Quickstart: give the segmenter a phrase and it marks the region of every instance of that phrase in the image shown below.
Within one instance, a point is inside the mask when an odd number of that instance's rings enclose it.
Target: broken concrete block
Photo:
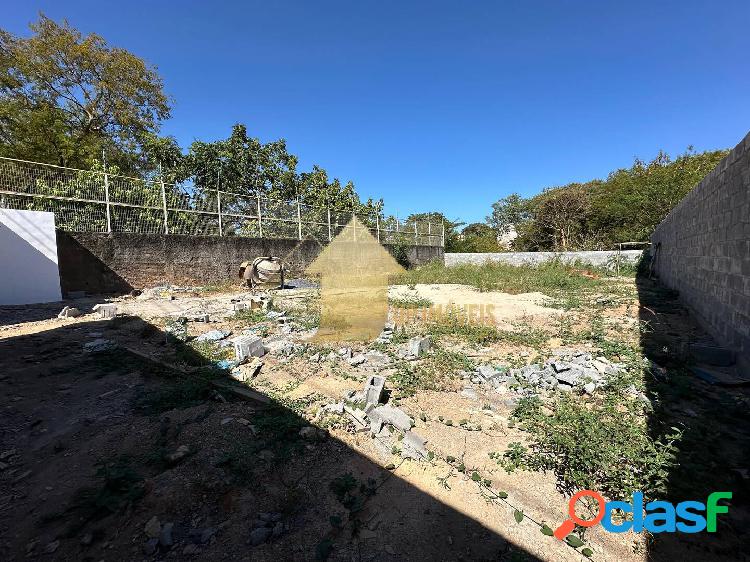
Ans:
[[[570,370],[571,368],[570,364],[567,363],[563,361],[556,361],[551,363],[552,368],[554,369],[555,373],[561,373]]]
[[[579,384],[581,376],[578,372],[568,370],[557,374],[556,377],[559,382],[565,384],[572,386]]]
[[[231,334],[231,332],[220,330],[211,330],[195,338],[195,342],[216,342],[226,338]]]
[[[249,357],[262,357],[266,351],[262,339],[258,336],[246,335],[235,338],[233,341],[235,352],[236,360],[241,363]]]
[[[89,342],[85,343],[83,347],[84,351],[90,353],[98,353],[112,350],[116,348],[117,346],[113,341],[101,338],[99,338]]]
[[[109,319],[110,318],[114,318],[117,314],[117,305],[110,303],[103,304],[98,304],[93,307],[92,310],[99,313],[101,318]]]
[[[237,312],[244,311],[248,309],[248,303],[244,302],[232,302],[232,310],[233,312]]]
[[[482,365],[477,368],[476,372],[485,380],[489,380],[499,373],[490,365]]]
[[[404,412],[398,408],[388,405],[384,405],[378,407],[373,410],[385,423],[388,423],[405,432],[411,428],[411,418]]]
[[[368,365],[376,369],[388,365],[391,361],[390,357],[386,354],[376,350],[371,350],[364,354]]]
[[[373,375],[368,378],[364,388],[365,400],[367,404],[373,404],[377,405],[381,400],[385,382],[385,378],[381,376]]]
[[[58,318],[72,318],[80,316],[81,314],[80,310],[74,307],[65,306],[58,315]]]
[[[413,458],[421,459],[427,457],[428,453],[426,447],[425,447],[427,440],[423,438],[416,433],[410,430],[404,431],[404,438],[402,442],[402,456],[407,456],[407,454]]]
[[[408,348],[409,354],[413,356],[418,357],[425,353],[430,347],[430,340],[429,336],[419,337],[410,338]]]
[[[348,359],[348,363],[353,366],[357,366],[362,364],[366,362],[366,360],[365,356],[361,354],[358,354]]]
[[[731,350],[715,346],[703,344],[695,344],[690,344],[689,350],[692,356],[698,363],[702,363],[714,366],[730,366],[734,364],[736,359],[735,353]]]
[[[297,347],[291,340],[272,340],[266,343],[266,350],[273,355],[288,356],[292,355]]]
[[[596,384],[592,383],[587,383],[584,387],[583,386],[584,390],[587,394],[593,394],[597,387]]]

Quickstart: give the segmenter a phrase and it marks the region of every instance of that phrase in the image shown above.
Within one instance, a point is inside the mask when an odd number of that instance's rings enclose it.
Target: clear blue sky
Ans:
[[[252,134],[266,140],[283,137],[306,169],[317,163],[342,180],[353,180],[362,196],[384,197],[388,212],[444,211],[451,218],[482,221],[494,200],[516,191],[529,196],[548,186],[601,177],[614,168],[630,166],[634,157],[650,158],[661,148],[675,154],[691,144],[700,150],[734,146],[750,129],[750,3],[746,1],[663,2],[469,1],[250,1],[110,2],[80,1],[6,2],[0,27],[23,35],[40,9],[55,20],[64,17],[84,32],[94,31],[157,66],[174,101],[173,117],[162,128],[186,147],[193,139],[212,140],[227,136],[233,122],[245,122]]]

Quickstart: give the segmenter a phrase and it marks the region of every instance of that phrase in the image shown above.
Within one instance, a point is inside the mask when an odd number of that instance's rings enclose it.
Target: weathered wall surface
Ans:
[[[114,233],[110,234],[90,233],[72,233],[57,231],[57,238],[62,292],[82,290],[92,293],[119,293],[159,284],[192,285],[223,284],[236,280],[241,262],[265,255],[274,255],[282,258],[292,274],[299,273],[316,257],[322,247],[318,242],[309,240],[271,239],[232,237],[206,237],[171,235]],[[444,250],[440,247],[418,246],[407,248],[407,255],[411,263],[418,265],[434,259],[442,260]]]
[[[445,266],[464,264],[481,264],[487,262],[500,262],[512,265],[537,264],[557,259],[567,263],[573,263],[577,261],[596,266],[609,266],[614,267],[618,251],[583,251],[579,252],[518,252],[496,253],[445,253]],[[625,250],[620,253],[620,263],[636,263],[642,254],[642,250]]]
[[[750,133],[669,213],[657,227],[652,237],[655,270],[662,283],[680,292],[680,297],[697,315],[707,329],[717,341],[734,349],[750,366]]]

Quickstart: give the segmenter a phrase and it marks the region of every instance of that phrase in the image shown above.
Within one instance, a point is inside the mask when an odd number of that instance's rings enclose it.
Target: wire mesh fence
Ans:
[[[63,230],[78,232],[160,233],[202,236],[230,236],[332,240],[354,216],[353,210],[308,205],[298,200],[282,200],[260,194],[238,193],[224,189],[201,189],[190,185],[166,184],[158,179],[148,180],[123,176],[95,170],[89,171],[0,157],[0,208],[46,211],[55,213],[56,226]],[[411,245],[444,246],[444,226],[438,221],[404,221],[378,213],[364,214],[356,213],[357,217],[380,242]]]

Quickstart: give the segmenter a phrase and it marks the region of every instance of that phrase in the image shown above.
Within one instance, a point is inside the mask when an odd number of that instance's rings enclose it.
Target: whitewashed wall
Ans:
[[[0,305],[41,303],[61,300],[61,294],[56,241],[54,214],[47,212],[0,209]]]

